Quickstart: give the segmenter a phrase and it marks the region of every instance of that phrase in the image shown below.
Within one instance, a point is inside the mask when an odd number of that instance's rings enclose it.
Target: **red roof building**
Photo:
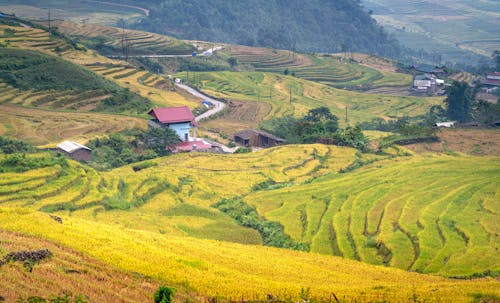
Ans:
[[[189,122],[195,124],[195,118],[189,107],[185,106],[180,107],[162,108],[156,108],[151,110],[148,114],[150,115],[161,123],[166,124],[171,124]]]
[[[148,126],[151,127],[164,128],[164,129],[168,128],[176,132],[179,137],[182,141],[189,141],[191,131],[192,129],[192,136],[196,138],[196,130],[197,124],[194,116],[188,106],[182,106],[184,107],[161,108],[156,108],[151,110],[148,114],[154,118],[148,121]]]

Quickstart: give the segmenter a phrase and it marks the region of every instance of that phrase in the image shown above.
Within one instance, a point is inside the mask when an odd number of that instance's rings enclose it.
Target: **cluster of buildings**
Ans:
[[[438,76],[445,75],[446,71],[445,71],[444,67],[423,64],[421,65],[416,65],[412,66],[411,71],[414,75],[413,84],[413,90],[418,93],[424,93],[433,95],[436,94],[444,94],[444,80],[438,78]]]
[[[155,108],[148,112],[151,118],[148,122],[148,128],[154,128],[171,129],[176,133],[181,140],[179,143],[170,145],[165,147],[173,153],[188,152],[196,151],[201,152],[221,153],[225,152],[223,145],[203,139],[197,138],[196,134],[198,125],[194,116],[190,109],[186,105],[181,107],[159,108]],[[249,129],[235,133],[234,138],[234,143],[242,147],[270,147],[282,144],[286,141],[265,131]],[[76,160],[88,162],[92,161],[91,149],[88,147],[73,141],[65,141],[57,145],[57,150],[62,153]]]

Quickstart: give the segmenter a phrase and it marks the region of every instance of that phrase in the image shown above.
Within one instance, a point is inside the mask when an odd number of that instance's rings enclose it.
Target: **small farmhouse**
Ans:
[[[445,122],[438,122],[433,125],[436,127],[443,127],[450,128],[454,126],[456,122],[454,121],[447,121]]]
[[[75,160],[80,161],[90,162],[92,160],[91,149],[85,146],[75,142],[71,141],[65,141],[57,145],[57,150],[65,154]]]
[[[500,88],[500,72],[492,72],[486,74],[484,79],[481,82],[483,86],[484,86],[491,91],[497,90],[499,86]]]
[[[158,108],[152,109],[148,114],[153,117],[148,122],[148,126],[151,127],[167,128],[171,129],[176,132],[179,137],[184,141],[189,141],[190,135],[192,129],[192,136],[196,138],[196,130],[197,124],[194,116],[190,109],[186,106],[181,107],[163,108]]]
[[[234,138],[234,142],[237,144],[248,147],[270,147],[285,143],[285,139],[280,138],[264,131],[258,130],[249,129],[235,133]]]
[[[427,92],[431,93],[436,91],[437,87],[436,77],[430,74],[424,74],[422,75],[417,75],[414,77],[413,84],[413,89],[417,91],[418,92]]]

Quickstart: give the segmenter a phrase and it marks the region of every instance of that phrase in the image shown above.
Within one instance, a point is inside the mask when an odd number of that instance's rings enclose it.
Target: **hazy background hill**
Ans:
[[[175,36],[186,39],[195,39],[233,43],[251,46],[261,46],[285,49],[295,49],[300,51],[315,52],[355,51],[392,56],[400,52],[397,42],[388,36],[370,15],[364,11],[358,2],[351,0],[338,0],[334,1],[320,0],[307,1],[291,0],[287,1],[277,0],[226,1],[222,0],[205,1],[197,0],[150,0],[142,2],[142,6],[148,6],[151,14],[135,25],[139,29]]]

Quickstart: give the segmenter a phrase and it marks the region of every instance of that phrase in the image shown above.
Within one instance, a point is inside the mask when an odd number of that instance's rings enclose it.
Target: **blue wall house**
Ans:
[[[192,136],[196,138],[196,130],[197,124],[194,116],[190,109],[186,106],[181,107],[163,108],[158,108],[152,109],[148,114],[153,117],[148,122],[148,127],[153,127],[168,128],[176,132],[179,137],[182,141],[189,141],[191,134],[192,129]]]

